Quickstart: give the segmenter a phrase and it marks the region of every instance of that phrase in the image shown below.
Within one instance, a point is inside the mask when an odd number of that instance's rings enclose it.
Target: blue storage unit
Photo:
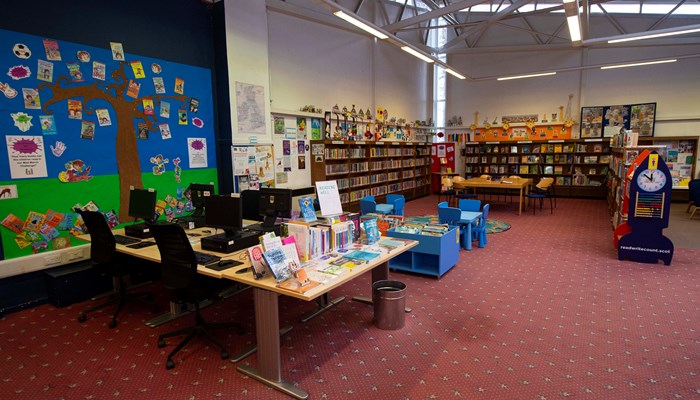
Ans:
[[[452,227],[449,231],[441,236],[434,236],[396,232],[394,228],[387,231],[387,236],[392,237],[419,241],[419,244],[411,249],[389,260],[389,268],[397,270],[401,270],[440,277],[455,265],[458,261],[460,248],[459,241],[458,227]]]

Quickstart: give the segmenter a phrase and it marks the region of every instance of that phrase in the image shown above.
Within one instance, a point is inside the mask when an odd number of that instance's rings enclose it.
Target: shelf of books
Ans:
[[[379,204],[384,201],[383,197],[390,193],[403,194],[407,200],[428,194],[430,181],[430,144],[411,142],[340,141],[336,140],[311,141],[312,151],[311,174],[313,181],[337,180],[341,203],[345,210],[359,211],[359,199],[369,195],[373,195]]]
[[[639,137],[638,142],[639,146],[645,146],[649,145],[658,146],[665,146],[667,150],[667,155],[664,159],[670,171],[672,179],[672,201],[679,202],[686,202],[689,200],[688,195],[688,184],[696,175],[696,166],[698,142],[698,136],[671,136],[662,137]]]
[[[404,224],[404,225],[387,230],[387,237],[414,240],[420,242],[417,246],[395,257],[389,261],[389,268],[440,277],[457,264],[460,249],[458,237],[459,228],[445,225],[427,225],[419,227]]]
[[[486,173],[496,178],[516,175],[526,178],[532,178],[535,182],[542,177],[554,177],[557,196],[589,197],[604,198],[610,158],[610,144],[607,138],[596,139],[557,139],[542,141],[519,141],[467,142],[463,151],[466,177],[479,176]]]

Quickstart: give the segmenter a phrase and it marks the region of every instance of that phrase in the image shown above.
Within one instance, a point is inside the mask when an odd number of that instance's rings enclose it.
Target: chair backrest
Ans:
[[[549,177],[544,177],[546,178],[541,178],[539,182],[536,185],[537,188],[544,191],[548,190],[548,189],[552,184],[554,180],[553,178]]]
[[[438,208],[441,208],[448,207],[448,203],[447,201],[443,201],[443,202],[438,203]]]
[[[112,232],[103,214],[96,211],[81,210],[76,208],[75,210],[82,218],[89,232],[91,240],[90,242],[91,248],[91,260],[97,264],[102,264],[111,261],[116,251],[116,242]]]
[[[451,177],[449,176],[443,176],[441,179],[441,185],[446,188],[450,190],[453,186],[453,181]]]
[[[689,186],[689,200],[693,202],[696,206],[700,207],[700,179],[694,179],[689,182],[688,188]]]
[[[491,179],[492,181],[492,177],[491,176],[487,174],[484,174],[480,176],[480,178],[485,179],[490,181]]]
[[[394,206],[393,215],[403,215],[404,211],[405,199],[403,195],[397,194],[388,194],[386,197],[386,203]]]
[[[453,184],[458,184],[463,182],[467,180],[464,177],[460,176],[454,176],[452,179]]]
[[[196,258],[188,237],[183,228],[179,224],[163,223],[150,226],[151,231],[156,242],[161,258],[161,280],[168,289],[183,289],[191,286],[197,275],[197,263]]]
[[[438,212],[439,222],[442,224],[457,225],[461,218],[461,211],[459,208],[449,207],[439,207]]]
[[[260,205],[260,192],[257,190],[243,190],[240,194],[241,203],[242,211],[242,218],[244,219],[256,221],[263,221],[264,217],[260,215],[259,209]]]
[[[362,198],[359,203],[362,216],[363,215],[368,213],[372,213],[376,212],[376,203],[373,196],[369,196]]]
[[[482,211],[482,216],[479,220],[476,228],[485,229],[489,212],[490,204],[489,205],[488,203],[483,206]]]
[[[473,211],[477,212],[480,210],[481,206],[481,200],[475,199],[460,199],[459,202],[459,209],[463,211]]]

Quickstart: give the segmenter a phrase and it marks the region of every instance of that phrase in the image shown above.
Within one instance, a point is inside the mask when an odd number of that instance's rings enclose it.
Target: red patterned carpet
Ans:
[[[282,338],[283,377],[309,392],[311,399],[676,399],[700,399],[700,251],[677,249],[671,267],[617,261],[604,201],[561,199],[553,215],[548,212],[518,216],[514,206],[492,206],[491,217],[511,224],[511,230],[491,235],[486,248],[460,252],[460,263],[440,279],[395,272],[392,277],[408,284],[407,305],[414,308],[401,331],[383,331],[372,326],[372,307],[347,300],[333,310],[303,325],[298,317],[314,308],[314,304],[285,298],[281,300],[282,325],[291,324],[295,328]],[[190,321],[187,317],[152,330],[142,323],[153,316],[145,309],[129,308],[114,331],[106,328],[107,314],[94,314],[82,326],[74,318],[88,302],[61,309],[47,305],[9,315],[0,320],[0,399],[281,399],[289,398],[237,372],[233,363],[219,359],[217,351],[197,341],[176,357],[176,369],[165,370],[165,355],[173,346],[157,349],[156,336]],[[222,334],[234,354],[253,341],[252,294],[248,291],[204,310],[210,320],[239,319],[249,330],[244,336]],[[333,295],[369,295],[369,275],[336,290]],[[435,213],[436,198],[428,197],[406,204],[407,215]],[[255,365],[255,356],[244,361]]]

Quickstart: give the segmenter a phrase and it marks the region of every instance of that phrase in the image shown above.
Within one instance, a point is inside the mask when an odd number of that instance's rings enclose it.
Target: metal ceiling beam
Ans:
[[[674,12],[682,5],[687,1],[685,0],[681,0],[678,4],[665,15],[660,18],[653,24],[647,29],[648,31],[656,29],[656,28],[668,18],[670,17],[673,12]],[[640,2],[640,13],[642,8]]]
[[[396,31],[409,26],[416,25],[431,19],[440,17],[446,14],[449,14],[484,2],[484,0],[466,0],[454,3],[453,3],[448,6],[420,14],[415,17],[406,19],[394,24],[383,26],[382,28],[390,32],[396,32]]]

